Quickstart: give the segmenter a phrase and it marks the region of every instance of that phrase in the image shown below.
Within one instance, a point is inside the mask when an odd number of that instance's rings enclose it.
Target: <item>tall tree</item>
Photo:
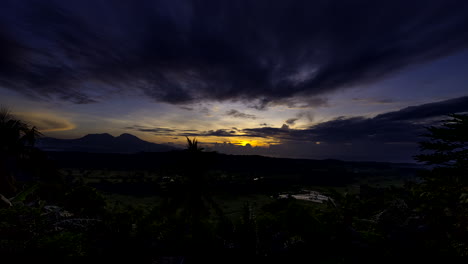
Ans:
[[[468,203],[468,115],[464,114],[451,114],[447,120],[443,120],[442,125],[428,127],[425,136],[427,140],[420,143],[422,154],[414,156],[416,160],[432,166],[432,169],[423,174],[423,181],[416,192],[417,193],[421,203],[420,209],[427,223],[433,231],[433,237],[438,247],[446,247],[447,251],[456,250],[457,254],[468,255],[468,211],[467,207]]]

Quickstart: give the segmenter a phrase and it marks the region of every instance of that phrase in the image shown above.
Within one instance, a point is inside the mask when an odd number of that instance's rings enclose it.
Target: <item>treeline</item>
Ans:
[[[336,160],[316,160],[275,158],[259,156],[249,156],[229,155],[211,152],[200,152],[209,163],[209,172],[214,173],[232,175],[250,180],[256,177],[261,177],[268,181],[284,185],[293,184],[305,184],[343,186],[352,182],[358,178],[391,173],[394,177],[414,177],[421,168],[410,164],[397,164],[377,162],[347,162]],[[184,161],[190,158],[189,154],[185,151],[174,151],[162,153],[114,154],[70,152],[48,152],[47,154],[57,167],[68,169],[72,168],[84,170],[144,171],[149,171],[164,175],[180,174],[184,167]]]

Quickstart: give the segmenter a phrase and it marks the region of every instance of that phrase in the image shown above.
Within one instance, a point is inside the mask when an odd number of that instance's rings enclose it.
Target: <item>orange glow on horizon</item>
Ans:
[[[272,142],[272,139],[253,137],[231,137],[227,138],[223,137],[207,136],[189,136],[190,139],[196,138],[200,145],[208,147],[213,144],[221,144],[226,143],[245,147],[248,144],[253,147],[267,147],[278,144],[280,142]],[[144,140],[160,144],[166,144],[169,142],[179,145],[184,146],[188,143],[184,136],[148,136],[140,135],[138,136]]]

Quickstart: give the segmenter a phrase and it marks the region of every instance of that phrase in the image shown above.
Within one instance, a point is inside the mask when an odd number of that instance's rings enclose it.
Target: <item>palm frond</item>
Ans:
[[[187,142],[187,150],[193,152],[198,152],[203,150],[205,148],[198,147],[198,142],[196,138],[191,139],[186,136]]]

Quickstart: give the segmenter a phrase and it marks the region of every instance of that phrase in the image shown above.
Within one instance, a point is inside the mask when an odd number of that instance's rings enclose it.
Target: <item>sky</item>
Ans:
[[[183,145],[187,137],[195,137],[208,149],[233,154],[253,154],[297,158],[392,161],[397,162],[413,162],[412,156],[418,154],[418,142],[425,126],[433,125],[450,113],[468,112],[468,2],[451,0],[430,1],[312,0],[303,1],[259,0],[254,1],[184,0],[161,1],[87,0],[54,1],[50,0],[3,0],[0,9],[0,104],[9,108],[18,117],[38,127],[45,136],[60,138],[78,138],[90,133],[132,134],[148,141],[163,144]]]

